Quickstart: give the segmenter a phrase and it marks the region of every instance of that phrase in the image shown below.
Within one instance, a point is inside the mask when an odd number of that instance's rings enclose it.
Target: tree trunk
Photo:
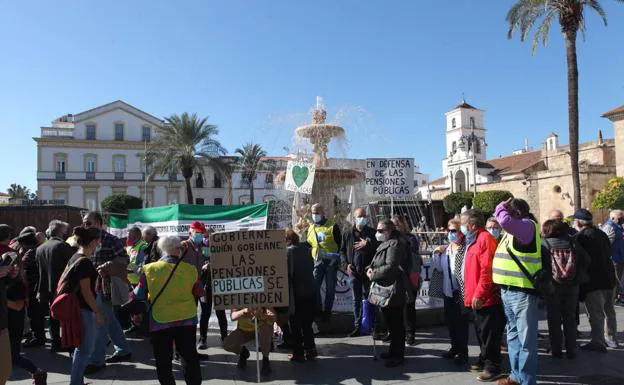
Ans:
[[[187,198],[187,203],[190,204],[194,204],[193,195],[191,184],[191,178],[189,177],[185,177],[186,190]]]
[[[568,104],[569,126],[569,144],[571,168],[573,187],[574,207],[575,211],[579,210],[582,206],[582,202],[579,169],[579,118],[578,95],[578,71],[576,45],[577,34],[575,29],[574,31],[569,31],[564,34],[566,43],[568,76]]]
[[[254,193],[254,189],[253,180],[251,180],[250,183],[250,204],[252,204],[253,206],[255,200]]]

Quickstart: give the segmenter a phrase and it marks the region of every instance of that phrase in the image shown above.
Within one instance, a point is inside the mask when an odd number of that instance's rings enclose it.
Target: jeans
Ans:
[[[475,324],[475,328],[478,334],[478,339],[480,346],[479,362],[483,364],[484,369],[492,373],[500,373],[501,361],[501,345],[502,337],[505,326],[505,312],[501,304],[498,304],[474,310]]]
[[[565,341],[565,346],[567,354],[574,354],[576,351],[576,309],[578,301],[579,289],[579,285],[561,285],[555,284],[555,291],[547,300],[547,308],[549,336],[551,347],[551,352],[555,355],[561,355],[562,347]],[[563,326],[563,335],[562,332],[562,324]]]
[[[291,339],[292,343],[293,355],[298,356],[302,356],[305,350],[310,350],[315,349],[314,333],[313,332],[312,325],[314,317],[314,313],[315,298],[294,298],[295,308],[295,313],[290,318]]]
[[[115,347],[115,354],[124,355],[131,353],[123,331],[119,322],[115,316],[112,305],[110,301],[103,301],[101,294],[97,294],[97,303],[102,311],[105,318],[105,325],[97,327],[94,350],[89,360],[89,365],[101,366],[105,364],[106,348],[110,338]]]
[[[588,312],[591,329],[591,343],[604,345],[605,337],[605,320],[606,318],[607,331],[606,335],[611,338],[615,338],[617,329],[617,325],[615,321],[614,299],[614,290],[595,290],[586,294],[585,303]]]
[[[173,351],[174,343],[176,350],[180,355],[186,384],[193,385],[198,385],[202,383],[201,371],[198,354],[195,346],[196,332],[196,327],[173,327],[152,333],[151,339],[156,366],[158,380],[161,385],[175,385],[176,383],[172,370]]]
[[[325,281],[326,287],[324,305],[321,309],[330,313],[333,307],[337,277],[337,268],[332,263],[332,261],[321,259],[315,263],[313,273],[319,291],[318,298],[318,303],[321,304],[320,288],[324,280]]]
[[[82,327],[82,337],[80,346],[74,350],[74,353],[72,359],[72,364],[70,376],[70,385],[84,385],[84,372],[87,366],[89,358],[94,350],[96,334],[97,333],[96,326],[95,315],[92,311],[81,309],[80,311]]]
[[[451,343],[451,351],[457,354],[468,354],[469,319],[469,314],[464,309],[463,304],[459,304],[454,298],[444,297],[444,316],[449,332]]]
[[[24,310],[17,311],[8,308],[9,336],[10,336],[11,356],[13,367],[19,367],[33,374],[37,371],[37,366],[29,359],[21,354],[21,343],[24,326]]]
[[[392,307],[382,308],[382,312],[389,331],[390,339],[389,355],[393,358],[402,359],[404,358],[405,348],[405,339],[404,314],[404,306],[394,306]]]
[[[537,296],[524,292],[502,288],[502,297],[508,324],[507,328],[508,348],[508,352],[510,363],[511,375],[511,379],[523,385],[537,385],[538,358],[538,317]]]

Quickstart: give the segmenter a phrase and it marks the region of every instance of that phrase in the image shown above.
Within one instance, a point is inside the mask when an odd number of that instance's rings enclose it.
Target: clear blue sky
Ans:
[[[220,127],[220,139],[230,152],[248,140],[258,141],[273,155],[284,155],[283,146],[290,147],[293,126],[303,121],[317,94],[324,96],[330,117],[339,113],[347,131],[348,146],[334,155],[356,157],[411,156],[434,178],[441,175],[441,160],[444,155],[444,113],[457,104],[464,92],[468,102],[486,111],[490,158],[521,148],[525,137],[537,148],[550,131],[559,132],[562,143],[567,143],[566,67],[564,46],[556,24],[551,32],[550,45],[532,57],[530,44],[507,40],[505,14],[513,1],[440,0],[434,1],[292,0],[152,1],[41,1],[4,1],[0,7],[0,107],[2,139],[0,191],[14,181],[36,189],[36,148],[32,137],[39,135],[41,126],[66,113],[76,113],[120,98],[158,117],[188,111],[207,116]],[[605,137],[613,137],[612,126],[600,114],[624,103],[624,6],[613,0],[602,0],[611,24],[605,28],[593,13],[587,17],[587,42],[579,41],[581,140],[594,140],[602,127]]]

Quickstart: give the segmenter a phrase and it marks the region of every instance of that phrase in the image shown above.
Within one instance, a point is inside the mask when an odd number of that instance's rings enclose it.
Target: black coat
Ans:
[[[38,263],[39,273],[39,278],[38,291],[41,303],[46,304],[53,298],[60,278],[69,260],[74,253],[73,248],[59,237],[53,237],[44,244],[38,247],[36,251],[36,259]]]
[[[360,251],[361,257],[359,266],[355,266],[360,275],[364,275],[365,272],[364,267],[370,265],[375,254],[378,244],[375,237],[375,230],[367,225],[360,232],[360,236],[358,240],[364,239],[368,242],[366,247]],[[356,242],[355,235],[356,229],[354,225],[350,230],[343,233],[340,252],[341,256],[341,264],[343,269],[346,269],[348,264],[355,265],[355,254],[354,243]]]
[[[401,237],[397,239],[391,239],[380,244],[370,266],[369,267],[374,271],[370,280],[384,286],[389,286],[398,283],[398,290],[392,306],[403,306],[408,300],[406,290],[406,285],[404,267],[409,259],[410,255],[406,239]]]
[[[578,233],[576,237],[577,241],[590,256],[590,262],[588,272],[590,281],[581,286],[581,293],[580,297],[583,298],[585,294],[596,290],[610,290],[614,288],[616,279],[614,267],[611,261],[611,244],[606,234],[601,230],[593,226],[585,228]]]

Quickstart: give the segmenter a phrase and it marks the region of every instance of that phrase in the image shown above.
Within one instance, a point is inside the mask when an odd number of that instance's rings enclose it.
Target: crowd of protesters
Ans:
[[[70,385],[84,385],[84,377],[103,370],[110,364],[133,360],[126,334],[150,335],[159,383],[174,384],[172,361],[180,360],[187,384],[201,384],[200,351],[207,349],[208,320],[212,311],[212,288],[210,274],[209,229],[199,221],[191,223],[186,241],[172,235],[159,236],[152,226],[130,228],[125,241],[107,232],[102,214],[90,211],[76,228],[54,219],[44,234],[29,226],[16,233],[7,225],[0,225],[0,385],[6,382],[15,366],[30,372],[35,384],[46,384],[45,363],[34,363],[21,349],[45,347],[48,330],[51,353],[71,353]],[[591,341],[580,349],[602,353],[618,346],[614,304],[624,293],[621,280],[624,273],[624,212],[615,209],[601,229],[593,224],[592,212],[581,210],[572,215],[569,227],[560,211],[554,210],[549,219],[540,225],[523,199],[511,199],[498,205],[493,217],[486,219],[477,210],[468,210],[447,222],[448,245],[438,247],[431,257],[430,295],[442,298],[451,347],[441,356],[478,373],[477,380],[505,385],[536,385],[538,369],[538,302],[546,301],[551,356],[573,359],[577,356],[579,302],[586,306],[591,327]],[[290,362],[304,362],[318,357],[314,336],[314,321],[325,323],[331,320],[337,273],[342,270],[349,278],[353,294],[354,328],[349,337],[370,334],[389,343],[387,352],[380,353],[388,368],[404,365],[406,346],[415,344],[416,318],[415,302],[422,284],[420,240],[412,231],[408,218],[399,215],[377,222],[375,230],[364,209],[355,209],[351,227],[344,229],[324,214],[324,208],[318,204],[312,206],[312,225],[301,238],[292,229],[285,232],[291,305],[287,308],[231,308],[231,319],[238,322],[235,330],[229,331],[225,310],[216,310],[224,350],[238,355],[238,368],[244,368],[250,353],[245,345],[254,339],[254,319],[258,326],[263,376],[271,373],[269,356],[273,348],[274,323],[284,330],[284,347],[291,348]],[[472,323],[481,352],[473,363],[469,363],[468,342]],[[509,361],[510,375],[503,375],[502,352],[506,347]],[[388,333],[381,337],[379,317],[383,316]],[[114,354],[106,356],[107,345],[112,344]],[[30,331],[23,332],[27,318]]]

